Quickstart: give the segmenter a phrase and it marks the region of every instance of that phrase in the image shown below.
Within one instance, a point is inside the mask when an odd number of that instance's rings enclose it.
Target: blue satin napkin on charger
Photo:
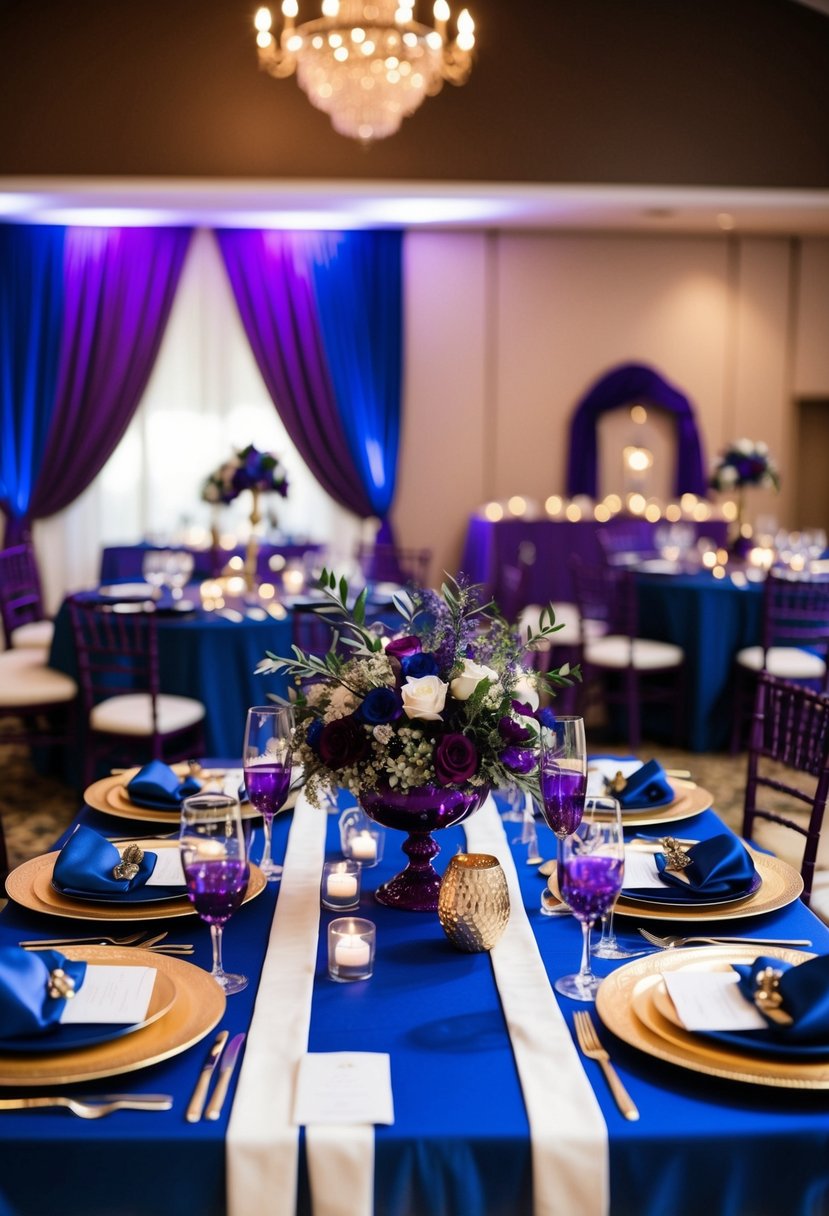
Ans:
[[[657,760],[650,760],[627,777],[625,787],[622,791],[614,794],[623,810],[643,809],[664,806],[675,800],[675,793],[661,765]]]
[[[66,998],[49,996],[47,990],[50,974],[54,970],[60,968],[74,981],[76,990],[82,986],[86,972],[86,962],[67,960],[59,951],[47,950],[33,952],[17,947],[1,947],[0,952],[0,1024],[3,1040],[42,1034],[57,1028]]]
[[[137,874],[131,879],[115,879],[112,872],[122,859],[117,847],[90,828],[80,825],[75,830],[60,852],[55,862],[53,873],[53,882],[62,892],[72,895],[117,897],[143,886],[152,873],[158,856],[153,852],[145,852]]]
[[[670,886],[629,889],[625,888],[621,895],[660,902],[692,902],[696,899],[712,902],[719,899],[726,900],[746,895],[759,886],[760,880],[750,855],[737,837],[727,832],[699,842],[685,850],[692,862],[680,872],[666,870],[668,860],[664,853],[657,853],[655,859],[661,878]]]
[[[786,1026],[768,1020],[768,1029],[774,1037],[795,1043],[824,1043],[829,1049],[829,955],[822,955],[797,965],[769,956],[757,957],[752,964],[732,964],[733,970],[740,976],[739,987],[745,997],[753,1004],[758,972],[769,967],[781,972],[778,987],[782,1000],[782,1009],[794,1019],[792,1025]]]
[[[197,793],[201,790],[201,784],[195,778],[188,776],[183,782],[170,766],[159,760],[154,760],[143,766],[140,770],[126,785],[126,791],[131,801],[137,805],[152,809],[171,810],[175,811],[179,809],[184,798]]]

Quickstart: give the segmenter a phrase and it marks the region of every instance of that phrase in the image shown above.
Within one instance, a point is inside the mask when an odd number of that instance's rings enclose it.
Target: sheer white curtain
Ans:
[[[334,502],[313,478],[287,435],[259,373],[240,321],[215,239],[209,230],[195,232],[156,366],[134,419],[104,470],[82,496],[64,512],[35,526],[34,536],[48,610],[55,611],[64,593],[96,583],[102,546],[137,542],[149,536],[168,542],[182,539],[189,528],[211,528],[211,508],[199,498],[204,478],[235,449],[251,444],[280,454],[291,484],[287,498],[269,495],[263,501],[269,535],[321,541],[330,546],[334,563],[351,555],[361,531],[361,521]],[[246,494],[219,512],[220,529],[245,536],[250,495]]]

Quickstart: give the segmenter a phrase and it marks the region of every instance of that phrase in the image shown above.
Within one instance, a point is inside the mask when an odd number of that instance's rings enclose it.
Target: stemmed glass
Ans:
[[[290,790],[292,761],[292,736],[294,728],[294,713],[292,707],[269,705],[251,707],[247,713],[243,750],[245,786],[251,804],[263,819],[265,842],[260,867],[268,882],[281,879],[283,867],[272,861],[272,825],[274,815],[284,806]]]
[[[615,934],[613,922],[615,901],[601,917],[601,935],[599,940],[592,948],[593,957],[614,960],[638,956],[642,952],[638,950],[629,950],[620,945]],[[591,797],[586,800],[586,809],[602,813],[607,817],[614,817],[621,814],[620,805],[616,799],[605,797]]]
[[[587,758],[584,719],[580,716],[563,715],[556,717],[554,725],[542,727],[540,738],[540,773],[541,809],[545,820],[560,841],[575,830],[583,817],[587,783]]]
[[[213,953],[212,976],[228,995],[241,991],[249,982],[245,975],[225,973],[222,961],[222,937],[224,925],[242,903],[247,889],[250,873],[242,818],[238,798],[222,793],[201,793],[185,799],[182,804],[179,844],[188,897],[201,919],[210,925]]]
[[[575,1000],[593,1002],[601,980],[593,974],[590,964],[590,935],[592,922],[609,911],[621,891],[624,865],[624,844],[621,815],[618,809],[609,819],[602,816],[607,813],[590,808],[585,810],[583,819],[574,832],[563,839],[559,847],[559,881],[562,897],[581,924],[583,937],[581,965],[579,973],[558,978],[553,985],[557,991]]]

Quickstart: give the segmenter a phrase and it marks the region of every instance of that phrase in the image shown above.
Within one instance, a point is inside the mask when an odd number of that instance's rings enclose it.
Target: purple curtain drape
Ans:
[[[313,260],[317,255],[321,234],[314,233],[248,230],[223,230],[216,233],[247,336],[264,379],[292,441],[319,483],[341,506],[364,518],[373,515],[371,503],[352,456],[340,417],[323,344],[314,289]]]
[[[567,494],[571,497],[583,494],[595,499],[597,492],[597,445],[596,422],[603,413],[627,404],[640,402],[663,408],[675,417],[677,432],[677,456],[674,480],[674,492],[677,497],[686,492],[705,497],[708,489],[700,438],[692,407],[688,398],[650,367],[638,364],[626,364],[614,369],[595,382],[576,407],[571,423],[567,479]]]
[[[55,405],[29,512],[30,520],[52,515],[76,499],[101,470],[122,437],[144,392],[164,334],[190,239],[189,228],[74,228],[67,230],[64,265],[65,289],[63,325]]]

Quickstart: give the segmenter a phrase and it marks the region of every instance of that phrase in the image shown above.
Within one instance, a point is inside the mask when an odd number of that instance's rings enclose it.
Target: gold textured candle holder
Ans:
[[[500,938],[509,920],[510,904],[506,878],[496,857],[486,854],[459,853],[451,859],[440,886],[438,902],[438,916],[444,932],[453,945],[466,952],[481,952],[490,950]]]

